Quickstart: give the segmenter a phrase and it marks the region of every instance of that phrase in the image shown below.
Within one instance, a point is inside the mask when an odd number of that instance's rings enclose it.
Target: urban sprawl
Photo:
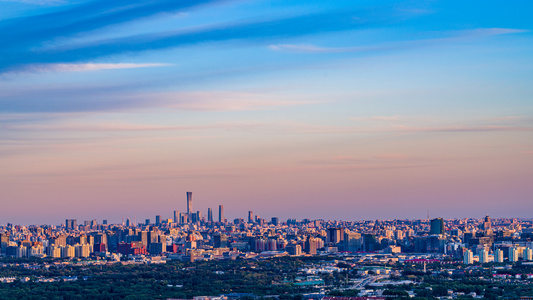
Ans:
[[[330,257],[334,261],[317,260],[299,270],[299,277],[290,282],[317,293],[307,294],[312,298],[320,298],[337,289],[341,295],[383,296],[384,289],[364,290],[370,286],[379,287],[401,284],[420,284],[418,275],[435,274],[460,277],[470,274],[489,274],[488,280],[512,281],[522,283],[533,280],[532,274],[518,274],[512,271],[514,265],[533,267],[533,221],[529,219],[492,219],[488,216],[482,219],[463,219],[381,220],[347,221],[304,220],[289,219],[281,222],[276,216],[266,220],[249,211],[246,219],[238,218],[230,222],[225,219],[223,205],[218,206],[218,215],[214,217],[210,207],[206,216],[192,210],[192,192],[186,192],[187,212],[174,211],[171,220],[155,216],[154,222],[148,219],[141,223],[132,222],[129,218],[120,224],[110,224],[105,220],[100,224],[96,220],[86,221],[79,225],[76,219],[66,219],[64,224],[58,226],[46,225],[25,226],[9,224],[0,227],[1,257],[14,259],[31,258],[32,264],[23,264],[27,268],[40,268],[37,258],[41,258],[49,264],[60,264],[111,265],[116,263],[125,264],[158,265],[176,261],[194,262],[219,261],[260,261],[268,259],[313,258]],[[357,266],[357,275],[354,279],[328,287],[321,274],[347,271]],[[447,298],[457,298],[457,291],[447,291]],[[12,282],[18,278],[4,278],[0,282]],[[351,289],[357,289],[357,294],[345,294]],[[66,282],[73,278],[61,278]],[[470,293],[470,297],[475,297],[477,293]]]

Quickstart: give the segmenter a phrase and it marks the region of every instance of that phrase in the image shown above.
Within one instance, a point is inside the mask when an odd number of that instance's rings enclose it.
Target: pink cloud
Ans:
[[[371,118],[375,120],[392,121],[397,121],[401,119],[401,117],[399,116],[374,116]]]
[[[180,92],[156,95],[156,97],[160,97],[168,99],[168,107],[173,108],[186,110],[209,111],[236,111],[259,110],[267,109],[276,107],[300,105],[320,103],[320,101],[316,101],[305,99],[298,99],[290,98],[274,94],[231,91],[222,91],[200,92]]]

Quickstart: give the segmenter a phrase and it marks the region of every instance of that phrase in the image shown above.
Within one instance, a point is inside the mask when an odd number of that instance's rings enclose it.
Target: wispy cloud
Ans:
[[[444,133],[463,132],[503,132],[507,131],[524,132],[533,132],[533,126],[528,125],[518,126],[486,125],[455,125],[433,126],[408,126],[400,125],[384,127],[363,127],[347,126],[343,127],[339,126],[326,126],[310,124],[294,123],[287,123],[285,124],[279,124],[280,128],[278,130],[288,133],[317,134],[338,134],[391,133],[418,133],[431,132],[435,133],[440,132]]]
[[[503,117],[493,118],[494,121],[502,122],[504,121],[519,120],[524,119],[524,116],[505,116],[507,117]]]
[[[470,161],[480,159],[479,157],[447,157],[438,155],[432,156],[412,156],[401,153],[383,153],[372,156],[364,155],[360,157],[349,156],[349,159],[338,159],[338,156],[303,160],[299,161],[300,164],[311,168],[322,169],[353,170],[387,170],[392,169],[415,168],[429,167],[441,164],[448,164],[454,162]]]
[[[457,31],[462,35],[469,36],[485,36],[500,35],[509,34],[522,33],[529,32],[529,30],[512,28],[478,28],[480,29],[466,30]]]
[[[408,158],[408,156],[404,154],[400,153],[381,153],[383,154],[378,154],[374,156],[374,158],[384,160],[404,160]]]
[[[414,118],[409,118],[409,119],[403,116],[397,115],[393,115],[391,116],[381,116],[361,117],[353,117],[349,118],[349,120],[361,122],[363,121],[367,122],[368,121],[402,121],[411,120]]]
[[[169,125],[138,124],[132,123],[101,123],[97,124],[87,123],[86,124],[73,122],[75,123],[53,124],[42,125],[40,124],[24,124],[3,126],[6,130],[29,131],[33,132],[38,131],[58,131],[63,132],[68,131],[83,132],[132,132],[155,131],[195,131],[200,130],[223,129],[248,128],[258,125],[255,123],[243,122],[225,123],[198,125],[181,126]]]
[[[34,72],[73,72],[96,71],[106,70],[125,69],[147,68],[156,67],[161,67],[170,66],[173,64],[159,63],[79,63],[77,64],[73,63],[68,64],[40,64],[32,65],[19,71]]]
[[[381,133],[423,133],[427,132],[434,133],[502,132],[510,131],[519,132],[533,132],[533,127],[501,126],[492,125],[484,126],[472,126],[464,125],[425,127],[421,126],[417,127],[400,126],[378,127],[336,127],[306,124],[284,123],[252,122],[228,122],[198,125],[171,125],[149,124],[125,123],[113,122],[115,123],[100,123],[96,124],[90,123],[69,122],[57,124],[35,124],[31,123],[13,124],[0,124],[0,128],[11,131],[62,131],[123,132],[132,131],[136,132],[149,131],[181,131],[221,129],[242,130],[252,132],[281,132],[289,134],[358,134]],[[405,158],[402,154],[392,153],[387,153],[374,156],[376,159],[399,160]],[[360,161],[359,158],[351,156],[337,156],[332,159],[338,162]]]
[[[100,3],[100,0],[86,5],[89,12],[85,13],[83,5],[62,12],[34,17],[29,17],[7,21],[3,27],[0,22],[0,36],[7,46],[0,50],[0,73],[34,64],[53,63],[68,63],[83,62],[105,56],[191,45],[199,43],[246,39],[250,41],[285,38],[320,33],[357,29],[380,21],[380,17],[375,13],[375,20],[365,21],[354,19],[355,12],[332,12],[288,17],[284,18],[244,21],[210,25],[174,31],[160,32],[116,38],[66,46],[41,48],[42,43],[63,37],[104,27],[113,24],[130,21],[141,16],[146,16],[170,10],[176,10],[193,5],[174,1],[164,1],[148,4],[134,3],[127,6],[121,1],[114,5]],[[199,1],[194,4],[198,4],[211,1]]]
[[[366,51],[370,51],[376,48],[351,47],[321,47],[309,44],[278,44],[276,45],[271,45],[267,46],[272,50],[277,51],[293,52],[300,53],[338,53],[347,52]]]
[[[120,0],[113,1],[101,0],[95,0],[79,3],[70,3],[57,10],[38,15],[24,16],[0,21],[0,38],[5,46],[0,49],[0,72],[9,69],[16,69],[20,66],[31,64],[85,62],[95,57],[88,54],[62,60],[62,53],[56,56],[42,53],[38,54],[35,50],[41,48],[44,43],[60,38],[70,37],[110,26],[132,21],[139,18],[151,16],[161,13],[175,12],[196,6],[216,2],[216,0],[178,1],[164,0],[160,1]]]
[[[38,5],[55,5],[64,4],[67,2],[63,0],[0,0],[0,2],[15,2],[31,4]]]
[[[96,87],[72,87],[66,88],[58,87],[44,88],[28,90],[0,90],[0,112],[23,113],[63,113],[126,110],[131,110],[151,108],[166,108],[193,111],[245,111],[271,109],[277,107],[304,105],[322,103],[322,101],[301,96],[295,97],[290,97],[279,94],[236,91],[198,91],[176,92],[146,92],[136,91],[134,86],[118,87],[94,86]]]
[[[362,52],[370,52],[407,49],[435,44],[439,44],[480,37],[502,35],[528,32],[528,30],[508,28],[478,28],[480,29],[468,30],[462,30],[447,32],[442,32],[439,34],[449,34],[449,37],[412,40],[397,42],[393,43],[370,46],[338,47],[326,47],[309,44],[272,44],[267,47],[274,51],[300,53],[318,54],[331,53]]]
[[[478,126],[458,125],[454,126],[418,127],[412,127],[399,125],[392,128],[400,132],[479,132],[502,131],[533,131],[533,127],[521,126],[502,126],[494,125]]]
[[[184,110],[209,111],[237,111],[260,110],[277,107],[303,105],[321,103],[321,101],[315,101],[306,99],[302,100],[289,98],[274,94],[225,91],[214,91],[210,92],[188,92],[161,94],[160,97],[168,99],[169,107]]]
[[[386,170],[393,169],[414,168],[425,167],[436,164],[436,161],[393,161],[373,158],[365,159],[339,160],[334,157],[333,158],[301,160],[299,163],[312,168],[327,169],[350,170]]]
[[[390,121],[397,121],[401,119],[401,117],[399,116],[374,116],[371,118],[375,120]]]

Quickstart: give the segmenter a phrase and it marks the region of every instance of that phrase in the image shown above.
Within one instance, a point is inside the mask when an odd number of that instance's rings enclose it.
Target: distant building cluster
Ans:
[[[464,219],[444,220],[440,218],[421,220],[392,220],[350,221],[300,220],[292,219],[282,222],[276,217],[266,220],[249,210],[247,219],[238,218],[229,223],[225,217],[223,204],[218,207],[218,218],[214,218],[212,208],[208,209],[206,217],[199,211],[194,212],[192,192],[186,192],[186,213],[175,210],[172,219],[165,219],[158,215],[152,223],[149,218],[143,223],[136,223],[128,219],[121,224],[109,224],[104,220],[100,225],[96,220],[86,221],[79,225],[76,219],[66,219],[63,226],[22,226],[9,224],[0,228],[1,255],[19,257],[85,258],[93,256],[103,256],[118,260],[126,260],[149,256],[164,256],[170,259],[203,260],[282,256],[287,255],[312,255],[338,253],[379,254],[399,257],[403,254],[431,254],[466,264],[529,261],[533,260],[533,228],[531,220],[504,219],[492,220],[488,216],[483,219]]]

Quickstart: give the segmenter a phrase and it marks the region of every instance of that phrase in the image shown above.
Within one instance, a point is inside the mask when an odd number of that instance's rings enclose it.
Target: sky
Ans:
[[[246,218],[249,210],[266,219],[279,218],[348,220],[377,219],[419,219],[429,217],[459,218],[504,217],[530,218],[533,207],[533,28],[533,1],[434,1],[203,0],[191,1],[83,0],[0,0],[0,224],[59,224],[67,218],[107,220],[171,218],[173,210],[186,211],[186,191],[193,191],[193,208],[205,214],[223,203],[227,219]]]

